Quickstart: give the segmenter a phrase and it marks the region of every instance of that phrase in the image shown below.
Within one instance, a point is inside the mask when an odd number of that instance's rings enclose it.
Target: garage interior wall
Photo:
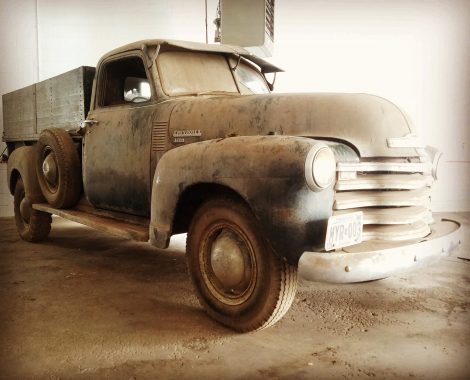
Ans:
[[[433,189],[433,211],[470,211],[470,1],[464,0],[355,0],[276,0],[275,51],[270,60],[287,70],[276,79],[276,92],[360,92],[373,93],[389,99],[404,109],[414,121],[419,133],[427,144],[438,147],[444,154],[440,167],[440,177]],[[145,38],[170,38],[205,42],[205,0],[135,0],[131,2],[123,0],[0,0],[0,95],[83,65],[94,66],[103,53],[126,43]],[[6,185],[6,164],[0,164],[0,216],[13,215],[12,200]],[[213,41],[213,20],[215,16],[217,0],[208,0],[209,42]],[[0,133],[3,133],[2,113],[0,104]],[[1,152],[6,145],[0,143]]]

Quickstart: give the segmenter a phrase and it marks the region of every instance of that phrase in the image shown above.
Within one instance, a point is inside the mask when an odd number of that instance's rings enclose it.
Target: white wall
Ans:
[[[38,64],[37,55],[36,24],[36,0],[24,0],[14,1],[0,0],[0,95],[33,83],[37,81],[37,68]],[[13,201],[6,186],[6,164],[0,163],[0,216],[13,215]],[[3,122],[2,105],[0,101],[0,134],[3,134]],[[0,141],[0,153],[4,150],[5,144]]]
[[[272,60],[287,70],[277,77],[276,92],[319,91],[362,92],[374,93],[390,99],[406,110],[411,116],[427,143],[439,147],[445,154],[441,167],[441,178],[433,190],[433,206],[434,210],[459,211],[470,211],[470,155],[469,151],[470,115],[470,0],[276,0],[275,54]],[[0,95],[82,65],[95,65],[100,56],[109,50],[126,43],[144,38],[163,37],[201,41],[205,41],[204,0],[0,0]],[[0,178],[0,215],[11,214],[11,206],[8,210],[3,206],[12,204],[9,197],[1,194],[6,185],[3,174]],[[217,0],[209,0],[209,42],[213,39],[212,21],[215,15]]]
[[[127,43],[146,38],[167,38],[205,41],[205,0],[132,0],[0,0],[0,95],[83,65],[95,66],[100,57],[108,51]],[[12,200],[7,190],[5,164],[0,164],[0,216],[13,215]],[[0,105],[0,134],[3,134],[3,117]],[[2,142],[0,146],[0,154],[6,145]]]
[[[275,51],[272,60],[287,70],[286,74],[279,75],[276,84],[277,91],[296,92],[310,91],[343,92],[363,92],[377,94],[389,99],[404,109],[411,117],[417,129],[427,144],[438,147],[444,154],[440,166],[440,179],[433,188],[432,208],[436,211],[470,211],[470,0],[462,0],[277,0],[275,12]]]

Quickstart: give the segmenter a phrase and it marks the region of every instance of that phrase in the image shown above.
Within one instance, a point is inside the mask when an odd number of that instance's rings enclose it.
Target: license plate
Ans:
[[[325,250],[328,251],[352,245],[360,243],[362,241],[363,219],[363,212],[353,212],[351,213],[331,216],[328,221],[326,238],[325,243]]]

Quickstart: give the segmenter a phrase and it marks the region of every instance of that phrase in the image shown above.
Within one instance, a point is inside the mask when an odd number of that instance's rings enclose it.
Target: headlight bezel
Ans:
[[[431,174],[433,178],[437,181],[438,179],[438,173],[439,163],[443,153],[436,148],[432,146],[425,146],[425,151],[429,158],[431,166]]]
[[[330,187],[335,182],[336,176],[336,159],[332,149],[327,145],[323,143],[318,143],[311,148],[308,153],[305,162],[305,179],[310,189],[314,191],[321,191]],[[318,172],[318,167],[321,154],[326,154],[330,156],[327,160],[331,160],[326,164],[331,166],[330,167],[325,169],[330,172],[328,177],[328,181],[322,181]],[[326,170],[322,168],[319,170]]]

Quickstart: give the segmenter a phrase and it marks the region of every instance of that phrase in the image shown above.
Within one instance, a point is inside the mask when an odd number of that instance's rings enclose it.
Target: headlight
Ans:
[[[334,180],[336,175],[336,161],[332,150],[324,144],[318,144],[312,147],[307,156],[305,163],[305,176],[308,186],[315,191],[320,191],[330,186]]]

